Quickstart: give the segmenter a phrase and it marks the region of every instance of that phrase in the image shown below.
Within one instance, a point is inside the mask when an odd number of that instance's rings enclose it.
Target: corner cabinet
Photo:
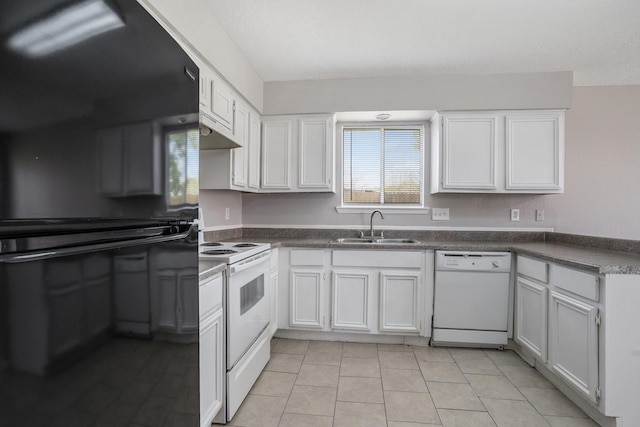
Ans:
[[[548,111],[455,112],[437,114],[432,118],[431,139],[432,168],[431,177],[431,193],[447,192],[454,193],[562,193],[564,182],[564,111]]]
[[[596,404],[600,398],[599,375],[599,348],[598,341],[600,321],[600,278],[595,275],[519,255],[517,259],[516,297],[515,312],[515,341],[581,395]]]
[[[335,120],[335,115],[315,115],[311,116],[278,116],[262,117],[262,177],[261,192],[335,192],[334,174],[335,142],[334,136]]]

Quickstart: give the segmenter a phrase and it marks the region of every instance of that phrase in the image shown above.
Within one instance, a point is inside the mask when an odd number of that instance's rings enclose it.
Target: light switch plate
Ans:
[[[437,221],[448,221],[449,219],[449,208],[432,208],[431,213],[432,211],[432,220]]]
[[[544,209],[536,209],[536,221],[544,221]]]

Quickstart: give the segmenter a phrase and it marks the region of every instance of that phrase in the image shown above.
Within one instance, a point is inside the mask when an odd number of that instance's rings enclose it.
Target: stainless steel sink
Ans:
[[[420,244],[421,242],[417,240],[413,239],[408,239],[380,238],[360,237],[362,238],[355,237],[350,238],[337,238],[330,241],[330,243],[355,244],[383,244]]]

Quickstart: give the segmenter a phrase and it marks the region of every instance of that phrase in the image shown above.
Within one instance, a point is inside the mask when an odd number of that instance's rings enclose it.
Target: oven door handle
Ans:
[[[230,267],[230,274],[238,273],[239,272],[253,267],[256,265],[267,261],[271,254],[272,251],[268,250],[252,256],[236,263],[232,264]]]

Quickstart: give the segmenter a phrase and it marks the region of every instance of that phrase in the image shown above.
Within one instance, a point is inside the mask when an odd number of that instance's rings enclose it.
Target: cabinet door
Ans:
[[[292,269],[290,277],[290,327],[296,327],[318,329],[322,329],[324,325],[323,312],[322,287],[324,280],[324,273],[320,270],[308,270]]]
[[[249,108],[243,104],[238,102],[234,124],[234,139],[241,146],[231,150],[232,154],[232,185],[241,189],[245,189],[247,185],[248,146],[249,130]]]
[[[250,115],[249,125],[248,168],[248,186],[249,188],[257,191],[260,187],[260,158],[261,160],[260,152],[261,126],[260,115],[256,112],[251,112]]]
[[[206,112],[211,112],[211,99],[210,94],[211,76],[206,67],[201,64],[197,64],[200,70],[199,77],[199,96],[200,108]]]
[[[547,356],[547,288],[518,276],[516,283],[516,302],[515,313],[516,317],[515,334],[514,340],[527,349],[537,358],[542,362],[546,362]]]
[[[156,127],[151,123],[141,123],[125,127],[124,132],[124,155],[125,163],[124,186],[124,193],[127,195],[158,195],[162,194],[161,189],[160,153],[159,140],[156,133]]]
[[[211,91],[210,95],[211,99],[211,112],[216,120],[222,125],[230,130],[233,130],[234,110],[234,96],[232,91],[220,77],[213,75],[211,77]]]
[[[598,313],[598,308],[594,306],[557,292],[551,290],[551,309],[549,335],[550,357],[550,363],[552,370],[587,398],[594,402],[598,400],[596,390],[598,386],[598,330],[596,322]]]
[[[200,403],[200,426],[207,427],[211,425],[213,419],[222,407],[223,397],[223,381],[225,370],[223,363],[223,348],[224,342],[223,315],[223,311],[219,310],[213,315],[203,320],[200,330],[199,341],[199,361]]]
[[[362,331],[371,331],[370,314],[371,290],[370,286],[371,282],[369,273],[365,272],[333,272],[333,307],[331,316],[332,320],[332,328],[339,329]]]
[[[442,189],[465,190],[496,190],[496,116],[483,116],[453,117],[443,116],[442,143],[443,147],[442,170]]]
[[[157,281],[159,306],[158,315],[158,328],[164,330],[171,332],[175,332],[178,327],[177,316],[176,312],[177,308],[177,278],[175,273],[170,270],[165,270],[158,273]]]
[[[299,146],[298,187],[302,190],[332,190],[333,174],[333,140],[332,123],[330,119],[299,119]]]
[[[415,333],[419,333],[419,325],[418,294],[420,279],[420,272],[380,272],[380,323],[379,327],[380,331],[392,332]]]
[[[269,190],[291,190],[290,178],[291,172],[291,140],[292,120],[279,121],[263,122],[263,129],[262,158],[262,188]]]
[[[184,333],[197,332],[199,323],[199,313],[198,298],[199,284],[197,271],[190,272],[189,269],[184,269],[178,275],[178,304],[176,310],[178,318],[178,333]]]
[[[122,195],[124,188],[124,182],[123,178],[124,174],[123,129],[119,127],[101,130],[97,135],[100,157],[100,194],[107,196],[117,196]]]
[[[533,115],[506,115],[506,190],[561,190],[563,173],[561,169],[563,164],[563,113]]]
[[[45,269],[46,299],[49,311],[48,348],[48,356],[51,360],[60,355],[79,346],[85,341],[84,322],[84,316],[86,310],[84,292],[84,281],[81,262],[75,258],[68,259],[61,258],[48,261]]]

